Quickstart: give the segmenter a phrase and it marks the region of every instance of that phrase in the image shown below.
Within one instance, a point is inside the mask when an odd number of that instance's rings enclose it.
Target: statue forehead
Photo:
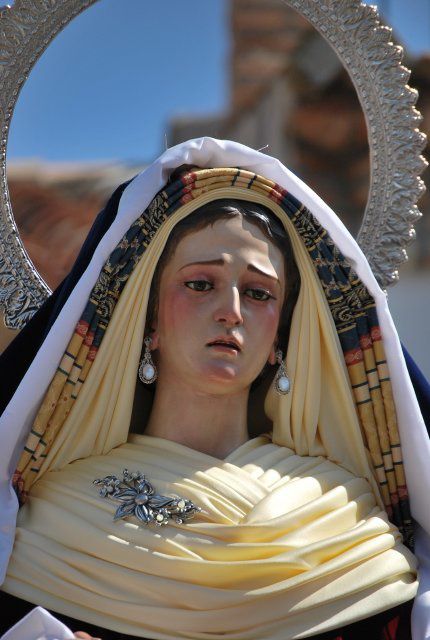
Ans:
[[[192,257],[196,260],[204,261],[224,257],[226,263],[230,263],[233,257],[248,259],[253,255],[257,259],[271,263],[276,270],[282,270],[284,260],[280,250],[255,223],[238,214],[227,218],[221,218],[195,230],[191,229],[179,240],[171,259],[176,262],[187,257]]]

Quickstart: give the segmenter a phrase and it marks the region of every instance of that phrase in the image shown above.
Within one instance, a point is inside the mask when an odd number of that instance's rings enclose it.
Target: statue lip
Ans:
[[[220,336],[209,342],[206,346],[213,346],[218,345],[227,347],[232,348],[239,352],[242,350],[241,344],[235,338],[228,336]]]

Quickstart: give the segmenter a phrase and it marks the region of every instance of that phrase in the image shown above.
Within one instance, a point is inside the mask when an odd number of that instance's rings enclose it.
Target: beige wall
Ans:
[[[5,326],[4,317],[3,312],[0,311],[0,353],[4,351],[4,350],[13,339],[18,333],[18,331],[9,329]]]

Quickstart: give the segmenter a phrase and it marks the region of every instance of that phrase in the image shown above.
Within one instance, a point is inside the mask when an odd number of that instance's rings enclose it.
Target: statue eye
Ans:
[[[208,281],[202,280],[195,280],[193,281],[188,281],[184,283],[187,287],[195,291],[203,292],[201,291],[207,291],[213,288],[213,284]]]
[[[261,289],[246,289],[245,292],[248,296],[255,300],[262,301],[266,301],[270,299],[270,298],[275,299],[268,291]]]

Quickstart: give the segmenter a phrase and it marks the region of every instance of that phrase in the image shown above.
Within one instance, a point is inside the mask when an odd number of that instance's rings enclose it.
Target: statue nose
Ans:
[[[241,309],[241,304],[239,291],[235,288],[231,288],[233,289],[225,294],[220,302],[220,304],[215,314],[215,321],[231,326],[237,326],[243,324],[243,319]]]

